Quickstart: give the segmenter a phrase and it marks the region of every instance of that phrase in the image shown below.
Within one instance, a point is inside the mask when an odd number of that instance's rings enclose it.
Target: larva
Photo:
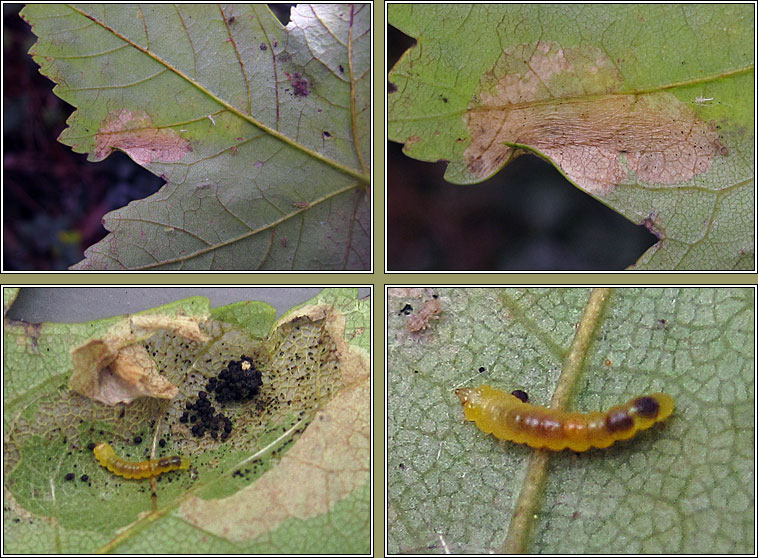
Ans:
[[[96,445],[93,451],[95,457],[100,465],[104,467],[113,473],[128,479],[140,479],[147,478],[159,475],[163,473],[179,469],[188,469],[190,465],[190,461],[183,457],[177,456],[149,460],[141,462],[131,462],[117,456],[113,448],[107,443],[101,442]]]
[[[604,413],[598,412],[580,413],[555,410],[522,402],[518,397],[482,384],[479,388],[462,388],[454,390],[463,405],[465,418],[472,421],[483,431],[504,440],[527,444],[532,447],[559,451],[567,448],[578,452],[585,451],[592,447],[605,448],[617,441],[631,438],[639,431],[647,429],[671,415],[674,409],[674,399],[663,393],[654,393],[637,397],[622,405],[612,407]]]

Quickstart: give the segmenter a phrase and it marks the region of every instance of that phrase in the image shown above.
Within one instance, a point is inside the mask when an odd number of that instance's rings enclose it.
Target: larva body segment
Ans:
[[[188,469],[190,465],[190,461],[183,457],[177,456],[149,460],[141,462],[131,462],[117,456],[113,448],[107,443],[101,442],[95,446],[93,451],[95,457],[100,464],[111,472],[128,479],[139,479],[148,478],[159,475],[163,473],[179,469]]]
[[[527,444],[532,447],[559,451],[567,448],[578,452],[585,451],[592,447],[605,448],[617,441],[631,438],[639,431],[647,429],[671,415],[674,409],[674,400],[667,394],[655,393],[634,398],[625,404],[612,407],[605,413],[598,412],[582,413],[560,411],[525,403],[513,395],[486,385],[476,388],[462,388],[454,391],[463,405],[465,418],[472,421],[484,432],[493,434],[499,439]]]

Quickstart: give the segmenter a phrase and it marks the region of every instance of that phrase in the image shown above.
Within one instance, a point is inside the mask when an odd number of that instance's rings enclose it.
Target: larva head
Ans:
[[[95,458],[99,461],[107,460],[115,454],[114,450],[109,444],[104,442],[100,442],[95,446],[93,450]]]
[[[493,389],[483,385],[478,388],[460,388],[455,390],[456,395],[465,409],[469,409],[480,406],[485,395],[486,390],[490,390]]]
[[[474,392],[476,392],[476,388],[457,388],[454,392],[459,399],[462,405],[466,405],[470,401],[474,395]]]

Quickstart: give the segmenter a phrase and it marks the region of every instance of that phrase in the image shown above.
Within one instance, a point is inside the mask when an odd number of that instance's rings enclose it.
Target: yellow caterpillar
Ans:
[[[188,469],[190,465],[190,461],[183,457],[177,456],[149,460],[141,462],[131,462],[117,456],[113,448],[107,443],[101,442],[96,445],[93,451],[95,457],[100,464],[111,472],[128,479],[140,479],[147,478],[159,475],[163,473],[179,469]]]
[[[556,450],[570,449],[578,452],[585,451],[592,447],[605,448],[617,441],[631,438],[639,431],[647,429],[671,415],[674,409],[674,399],[665,393],[654,393],[633,398],[627,404],[612,407],[604,413],[599,412],[581,413],[556,410],[525,403],[516,396],[483,384],[478,388],[462,388],[454,390],[463,405],[465,418],[472,421],[483,431],[504,440],[527,444],[532,447]]]

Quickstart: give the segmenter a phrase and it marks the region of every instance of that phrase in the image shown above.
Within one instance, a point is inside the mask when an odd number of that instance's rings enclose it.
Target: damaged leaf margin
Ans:
[[[119,403],[128,403],[142,396],[170,399],[177,395],[179,389],[159,374],[157,366],[140,342],[152,336],[156,331],[166,330],[184,338],[199,342],[207,342],[210,338],[199,329],[205,318],[195,317],[142,314],[123,318],[100,337],[89,340],[71,350],[73,369],[68,385],[69,389],[107,405],[115,405]]]
[[[193,498],[184,503],[181,510],[186,519],[202,527],[205,531],[239,542],[255,539],[280,527],[288,520],[306,520],[328,513],[336,505],[370,480],[370,362],[368,352],[345,341],[345,316],[330,305],[321,304],[301,307],[280,319],[271,331],[302,317],[324,321],[324,326],[336,344],[336,355],[343,385],[338,394],[318,409],[313,419],[295,445],[283,455],[279,464],[264,474],[248,487],[226,498],[209,500]],[[230,508],[236,510],[232,517],[228,512]]]
[[[618,94],[624,83],[616,66],[601,50],[593,47],[565,48],[550,40],[534,43],[517,45],[505,50],[491,71],[484,73],[463,117],[472,139],[464,153],[465,168],[457,170],[463,182],[479,182],[493,175],[517,154],[516,148],[531,149],[553,160],[570,180],[588,192],[599,195],[606,194],[619,184],[670,185],[684,183],[709,170],[716,156],[728,156],[728,147],[722,144],[714,126],[703,121],[694,109],[667,91]]]

